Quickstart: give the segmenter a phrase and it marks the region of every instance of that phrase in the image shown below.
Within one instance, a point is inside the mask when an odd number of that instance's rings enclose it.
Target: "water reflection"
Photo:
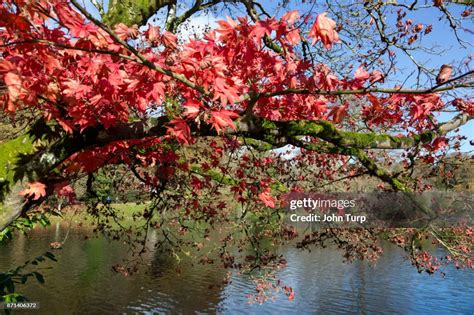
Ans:
[[[222,282],[228,272],[213,265],[203,266],[185,258],[178,266],[175,260],[156,252],[145,262],[148,266],[130,278],[112,272],[111,266],[121,262],[127,254],[125,245],[115,242],[110,242],[104,237],[85,240],[87,230],[77,227],[71,231],[64,249],[55,252],[60,263],[47,262],[39,268],[53,268],[41,270],[47,280],[43,286],[35,283],[20,288],[30,299],[41,303],[41,314],[171,313],[176,314],[205,313],[235,313],[256,314],[282,312],[292,314],[360,313],[417,314],[474,314],[474,272],[466,270],[448,270],[447,277],[421,275],[403,258],[398,248],[390,246],[384,247],[384,254],[375,267],[371,267],[362,261],[343,265],[341,255],[335,250],[327,249],[302,252],[290,246],[280,249],[289,262],[288,267],[282,270],[279,275],[284,282],[294,288],[297,298],[292,302],[282,296],[275,302],[269,302],[262,305],[248,305],[246,295],[256,292],[253,283],[246,277],[233,275],[227,285]],[[12,242],[0,245],[0,271],[22,264],[25,260],[47,251],[51,242],[64,239],[66,226],[57,224],[48,229],[37,229],[25,236],[20,235]]]

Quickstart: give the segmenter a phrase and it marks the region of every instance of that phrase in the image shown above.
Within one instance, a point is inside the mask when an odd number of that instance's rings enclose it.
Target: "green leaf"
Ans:
[[[12,237],[12,233],[10,228],[6,227],[8,228],[4,229],[1,233],[0,231],[0,242],[1,242],[6,239]]]
[[[47,252],[43,255],[53,261],[57,262],[57,259],[56,259],[54,254],[50,252]]]
[[[37,272],[33,272],[33,274],[34,274],[36,278],[39,283],[43,284],[45,283],[44,278],[41,274]]]
[[[7,291],[10,293],[14,293],[15,291],[15,287],[13,282],[10,277],[10,279],[7,280],[6,285]]]
[[[40,220],[40,224],[44,227],[48,226],[48,222],[49,221],[45,220],[45,218],[41,218]]]

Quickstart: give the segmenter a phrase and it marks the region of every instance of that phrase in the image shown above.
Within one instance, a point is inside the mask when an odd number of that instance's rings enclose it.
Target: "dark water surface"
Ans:
[[[104,237],[84,240],[85,231],[77,228],[71,231],[64,249],[54,252],[60,262],[49,262],[39,265],[39,269],[49,267],[54,268],[41,270],[47,283],[40,285],[29,279],[28,285],[18,287],[32,302],[40,302],[40,311],[29,311],[28,314],[110,314],[131,313],[202,314],[211,313],[246,314],[348,314],[474,314],[474,271],[449,269],[444,279],[439,274],[432,276],[418,273],[403,257],[399,249],[389,246],[385,247],[383,255],[374,268],[363,262],[343,264],[339,251],[328,249],[303,252],[291,247],[284,247],[281,252],[288,259],[288,267],[279,272],[279,277],[296,291],[295,301],[289,301],[283,294],[274,302],[270,301],[261,305],[248,303],[247,295],[255,293],[254,283],[245,277],[232,274],[230,284],[221,282],[228,272],[213,265],[191,267],[189,262],[183,261],[179,264],[173,258],[164,258],[158,253],[151,256],[141,272],[130,277],[125,277],[112,271],[111,266],[121,262],[127,255],[125,245],[115,242],[110,242]],[[0,246],[0,270],[7,270],[49,250],[49,244],[54,241],[61,241],[65,233],[65,226],[56,224],[47,229],[37,229],[24,236],[19,236],[13,241]],[[180,268],[181,272],[177,273],[175,268]]]

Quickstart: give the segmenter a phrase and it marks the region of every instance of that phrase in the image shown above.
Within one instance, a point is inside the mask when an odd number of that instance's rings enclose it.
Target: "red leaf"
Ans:
[[[462,100],[462,99],[457,98],[453,100],[452,103],[457,109],[466,113],[469,115],[474,116],[474,102],[470,102],[466,100]]]
[[[54,6],[57,15],[62,24],[66,26],[70,31],[73,36],[80,37],[87,37],[91,31],[95,30],[97,28],[89,24],[86,24],[82,16],[68,5],[67,2],[60,2]]]
[[[5,74],[14,70],[15,70],[15,68],[13,64],[8,61],[4,59],[0,59],[0,74]]]
[[[257,46],[260,47],[260,42],[261,40],[265,35],[270,36],[272,32],[272,31],[276,29],[278,25],[275,21],[271,19],[266,19],[268,20],[259,21],[255,24],[253,29],[250,34],[250,36],[256,36]]]
[[[431,149],[434,151],[436,151],[442,148],[447,146],[448,145],[448,141],[446,137],[437,137],[431,144]]]
[[[219,26],[219,27],[216,31],[221,34],[220,39],[224,41],[231,41],[235,39],[237,35],[236,29],[238,25],[238,23],[229,17],[227,17],[227,21],[216,21]]]
[[[330,49],[333,43],[337,43],[340,42],[339,36],[335,30],[337,24],[331,19],[326,17],[327,13],[325,12],[319,15],[318,15],[309,33],[309,37],[313,39],[313,45],[316,41],[321,40],[325,47],[325,48]]]
[[[171,32],[165,31],[162,36],[162,41],[165,47],[166,47],[173,50],[177,48],[177,36]]]
[[[285,35],[288,41],[291,45],[297,45],[301,40],[301,38],[298,29],[293,29],[289,31]]]
[[[293,290],[289,295],[288,298],[290,301],[293,301],[295,297],[295,294]]]
[[[268,190],[264,192],[263,192],[258,195],[259,199],[268,207],[273,208],[275,208],[275,201],[273,197]]]
[[[68,81],[64,82],[64,86],[68,87],[63,91],[64,95],[71,97],[73,97],[79,99],[83,97],[87,94],[92,90],[92,87],[88,85],[84,85],[82,84],[78,81],[73,79],[69,79]]]
[[[236,130],[236,127],[232,120],[233,118],[237,118],[240,116],[239,115],[231,111],[227,110],[223,110],[219,111],[212,111],[211,116],[212,116],[210,120],[211,124],[219,134],[222,129],[229,127],[235,130]]]
[[[214,100],[215,100],[220,98],[222,105],[229,103],[231,104],[239,100],[239,92],[235,85],[235,83],[232,79],[228,78],[224,78],[216,77],[214,84],[215,93]]]
[[[28,188],[27,188],[19,193],[19,194],[23,196],[31,197],[34,199],[32,200],[37,200],[41,198],[42,197],[46,196],[46,185],[43,184],[39,182],[34,182],[32,183],[28,183]]]
[[[66,182],[64,182],[59,184],[55,187],[55,191],[58,196],[66,198],[69,202],[71,202],[75,201],[76,197],[76,195],[74,189]]]
[[[369,79],[370,83],[374,83],[379,82],[383,83],[384,79],[384,77],[383,73],[377,70],[374,70],[370,75]]]
[[[287,22],[289,24],[294,24],[296,21],[300,16],[298,11],[297,10],[293,10],[288,12],[282,16],[282,20]]]
[[[4,80],[8,90],[10,98],[11,101],[14,102],[21,98],[25,95],[25,91],[22,86],[23,82],[22,78],[17,74],[12,72],[8,72],[5,76]]]
[[[336,124],[340,123],[347,115],[348,104],[346,102],[345,104],[340,106],[336,106],[332,108],[329,114],[330,118],[332,115],[333,122]]]
[[[170,121],[170,124],[174,126],[170,127],[167,127],[167,133],[172,136],[176,138],[180,143],[188,144],[192,142],[191,134],[189,126],[186,121],[180,118]]]
[[[154,101],[158,103],[162,101],[164,97],[165,93],[165,84],[164,86],[163,82],[158,82],[153,84],[153,88],[150,94],[151,94],[152,97]]]
[[[200,102],[190,99],[191,100],[187,100],[183,106],[185,110],[184,115],[188,118],[194,118],[199,114],[200,110],[200,106],[201,106]]]
[[[147,32],[145,33],[148,40],[151,44],[156,45],[158,44],[161,38],[160,33],[160,27],[158,26],[149,26],[149,28]]]
[[[365,81],[370,77],[369,73],[365,70],[364,66],[360,65],[357,69],[354,76],[356,80]]]
[[[137,37],[138,35],[138,29],[136,25],[130,28],[126,25],[122,23],[120,23],[115,26],[114,30],[118,37],[123,40],[128,40],[126,39],[131,38],[133,39]]]

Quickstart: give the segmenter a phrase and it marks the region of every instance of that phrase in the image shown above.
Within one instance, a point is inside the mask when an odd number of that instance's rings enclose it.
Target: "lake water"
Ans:
[[[182,261],[179,265],[175,260],[156,253],[145,259],[145,265],[139,273],[129,277],[113,272],[111,266],[121,262],[122,258],[127,256],[126,247],[118,242],[109,242],[104,236],[85,240],[86,231],[75,227],[71,232],[63,249],[54,251],[59,263],[47,262],[38,266],[47,283],[40,285],[30,279],[27,285],[18,287],[32,302],[40,302],[40,311],[29,311],[28,314],[107,314],[128,313],[205,314],[212,313],[239,314],[417,314],[474,314],[474,271],[447,269],[447,276],[419,274],[404,257],[398,248],[390,246],[384,247],[384,253],[374,268],[363,262],[343,264],[340,252],[334,249],[314,250],[310,253],[288,246],[281,249],[288,262],[288,267],[279,271],[279,278],[294,289],[296,295],[294,301],[289,301],[282,293],[275,302],[269,301],[261,305],[248,303],[247,294],[255,294],[255,284],[247,277],[233,274],[228,284],[222,282],[228,271],[220,269],[214,265],[199,265],[191,266],[189,261]],[[0,270],[7,270],[49,250],[49,244],[54,241],[61,241],[64,237],[66,226],[56,224],[46,229],[35,229],[26,236],[19,235],[14,241],[0,245]],[[178,267],[182,272],[176,273]]]

